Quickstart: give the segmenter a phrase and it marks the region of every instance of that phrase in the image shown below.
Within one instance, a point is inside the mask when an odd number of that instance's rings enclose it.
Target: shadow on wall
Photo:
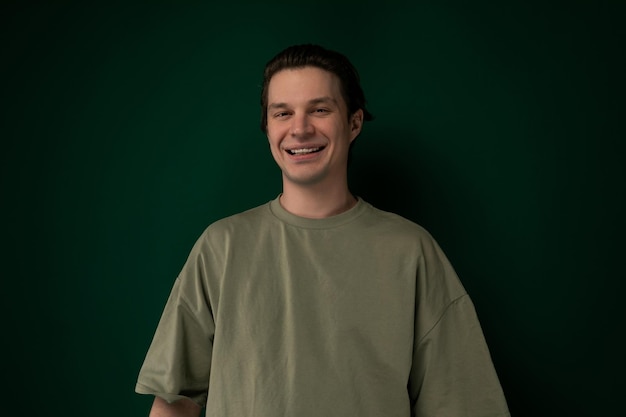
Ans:
[[[420,219],[420,179],[424,171],[420,169],[420,163],[415,158],[415,151],[395,145],[391,148],[387,146],[375,146],[374,144],[388,142],[388,139],[380,137],[369,137],[366,141],[360,142],[363,138],[358,139],[353,147],[349,171],[349,182],[351,191],[376,207],[383,210],[393,212],[416,222]]]
[[[464,189],[458,178],[454,178],[454,173],[441,167],[446,165],[445,155],[433,154],[435,149],[427,150],[427,144],[417,131],[392,129],[377,125],[374,129],[366,131],[355,142],[348,172],[351,191],[379,209],[395,213],[421,225],[431,232],[436,232],[437,237],[453,241],[453,231],[459,227],[454,205],[457,201],[468,201]]]

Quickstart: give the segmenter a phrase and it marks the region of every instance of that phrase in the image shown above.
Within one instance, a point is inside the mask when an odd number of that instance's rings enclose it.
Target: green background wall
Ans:
[[[312,41],[345,52],[360,69],[372,112],[377,116],[359,138],[350,172],[354,191],[380,207],[397,212],[427,227],[444,248],[473,298],[514,416],[598,416],[623,414],[624,373],[624,251],[625,213],[624,56],[623,1],[514,2],[307,2],[241,3],[161,2],[96,5],[66,2],[4,4],[0,13],[2,48],[1,204],[2,208],[3,409],[11,416],[53,415],[126,416],[146,415],[151,399],[133,393],[135,379],[172,283],[195,239],[211,221],[271,200],[280,190],[280,176],[257,124],[260,76],[266,60],[288,44]]]

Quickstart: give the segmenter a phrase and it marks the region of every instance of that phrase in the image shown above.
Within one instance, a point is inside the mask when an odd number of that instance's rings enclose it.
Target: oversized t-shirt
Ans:
[[[136,392],[159,396],[170,402],[185,396],[206,407],[208,417],[346,416],[375,417],[444,416],[508,416],[508,409],[473,304],[439,246],[423,228],[400,216],[377,209],[360,199],[355,207],[341,214],[323,219],[302,218],[285,211],[277,200],[213,223],[200,236],[174,284],[138,378]]]

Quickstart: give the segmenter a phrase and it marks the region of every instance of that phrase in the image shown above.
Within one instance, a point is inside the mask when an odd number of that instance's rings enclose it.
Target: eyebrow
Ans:
[[[312,105],[328,103],[338,104],[336,99],[333,98],[328,96],[325,96],[321,97],[312,99],[307,102],[308,105]],[[286,103],[280,102],[276,103],[272,103],[268,105],[268,109],[285,108],[290,106]]]

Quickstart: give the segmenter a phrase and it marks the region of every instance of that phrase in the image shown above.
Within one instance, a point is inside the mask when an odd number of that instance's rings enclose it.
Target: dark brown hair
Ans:
[[[362,108],[365,121],[373,120],[373,116],[366,108],[366,99],[360,84],[360,78],[356,69],[345,56],[335,51],[329,50],[318,45],[310,44],[304,44],[290,46],[277,54],[265,65],[261,98],[261,130],[266,134],[267,122],[268,88],[271,79],[277,72],[287,69],[309,67],[316,67],[327,71],[336,75],[340,81],[342,96],[348,108],[348,118],[358,110]]]

